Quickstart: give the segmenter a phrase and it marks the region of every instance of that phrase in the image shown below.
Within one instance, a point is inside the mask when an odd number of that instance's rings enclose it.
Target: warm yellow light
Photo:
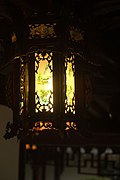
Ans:
[[[75,89],[74,88],[75,81],[74,83],[74,73],[72,69],[72,64],[70,63],[68,63],[68,67],[66,71],[66,92],[68,99],[68,105],[72,105],[72,101],[74,96]]]
[[[77,126],[75,122],[71,121],[73,122],[67,121],[66,124],[66,129],[64,130],[67,130],[72,129],[77,130]]]
[[[65,113],[72,112],[74,115],[75,113],[75,80],[74,69],[75,71],[74,62],[74,57],[73,55],[69,58],[65,58],[65,62],[66,74],[66,92],[65,107]]]
[[[46,121],[48,122],[43,123],[42,121],[38,121],[35,123],[35,127],[34,125],[33,130],[38,131],[42,131],[47,129],[51,130],[49,129],[52,129],[53,125],[52,122]]]
[[[36,91],[38,98],[39,96],[40,108],[39,110],[42,111],[43,107],[46,111],[50,111],[49,110],[52,112],[53,112],[53,108],[49,109],[48,105],[51,104],[53,104],[53,74],[52,69],[53,63],[51,59],[51,57],[47,52],[46,54],[43,58],[42,54],[39,54],[39,56],[36,55],[36,59],[37,61],[35,63],[36,72],[35,75],[35,93]],[[37,107],[36,109],[36,113],[38,111]]]

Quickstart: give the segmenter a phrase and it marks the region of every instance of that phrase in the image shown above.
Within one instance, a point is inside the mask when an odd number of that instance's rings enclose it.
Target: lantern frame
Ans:
[[[57,132],[63,136],[69,132],[79,132],[82,128],[81,124],[82,124],[85,109],[89,102],[91,95],[92,89],[92,85],[89,77],[89,73],[85,70],[84,65],[86,62],[83,51],[84,47],[84,37],[83,30],[81,30],[73,17],[67,17],[68,21],[62,19],[63,17],[56,18],[53,14],[49,14],[45,17],[45,21],[40,19],[42,18],[36,14],[33,16],[26,20],[26,25],[24,29],[24,40],[21,39],[18,43],[20,47],[20,53],[13,57],[12,62],[13,66],[12,73],[12,84],[13,82],[12,94],[13,124],[8,123],[5,136],[6,139],[17,135],[18,138],[23,138],[31,134],[37,134],[37,137],[44,130],[50,132],[50,130]],[[40,100],[40,94],[41,93],[37,94],[36,87],[36,74],[43,69],[39,70],[40,64],[44,62],[45,60],[47,68],[49,71],[49,76],[51,72],[52,74],[53,88],[46,104],[45,103],[41,104],[42,100]],[[67,94],[68,88],[72,88],[72,97],[70,101]],[[71,86],[68,85],[70,81],[73,81]],[[53,102],[51,103],[50,101],[53,97]],[[70,70],[72,74],[70,77]],[[51,62],[53,63],[51,67]],[[42,88],[42,84],[40,87]]]

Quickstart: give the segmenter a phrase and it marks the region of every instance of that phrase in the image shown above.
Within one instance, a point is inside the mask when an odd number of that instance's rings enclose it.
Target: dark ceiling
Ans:
[[[93,92],[92,101],[88,110],[86,114],[86,118],[89,122],[88,125],[91,130],[97,131],[120,132],[120,116],[119,114],[120,108],[119,104],[120,100],[120,54],[119,50],[120,46],[120,0],[93,0],[89,1],[85,0],[46,0],[42,1],[32,0],[1,0],[0,3],[0,66],[2,67],[8,60],[6,55],[3,56],[3,51],[2,42],[8,38],[9,34],[12,30],[11,25],[15,25],[16,29],[20,29],[22,25],[22,20],[28,17],[31,13],[36,12],[40,12],[41,16],[48,11],[52,11],[59,14],[63,11],[71,11],[74,9],[78,22],[83,22],[87,37],[86,44],[87,42],[87,49],[89,60],[101,65],[97,70],[93,72]],[[6,79],[1,72],[0,81],[1,85],[0,90],[0,104],[6,105],[5,95],[5,91]],[[6,44],[4,48],[5,52],[9,52],[9,45]]]

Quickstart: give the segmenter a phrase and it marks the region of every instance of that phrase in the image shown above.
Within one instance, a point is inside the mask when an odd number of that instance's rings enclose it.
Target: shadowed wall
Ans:
[[[19,151],[19,143],[18,143],[16,138],[14,138],[10,140],[5,140],[3,136],[4,136],[5,130],[6,125],[8,121],[12,121],[12,111],[11,109],[4,106],[0,105],[0,180],[18,180],[18,169]]]

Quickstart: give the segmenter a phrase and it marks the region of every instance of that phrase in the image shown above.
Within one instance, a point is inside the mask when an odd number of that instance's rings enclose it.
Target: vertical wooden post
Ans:
[[[80,148],[78,148],[78,174],[80,174],[81,170],[80,171],[81,165],[81,157]]]
[[[40,180],[40,179],[39,176],[40,178],[39,169],[39,165],[37,164],[33,164],[32,166],[33,172],[33,176],[32,180]]]
[[[54,172],[54,180],[60,180],[60,165],[59,156],[59,152],[58,155],[56,155],[54,162],[55,162],[55,166],[53,167],[55,167]]]
[[[40,179],[45,180],[46,178],[46,163],[43,159],[42,168],[42,170],[41,174],[42,178]]]

